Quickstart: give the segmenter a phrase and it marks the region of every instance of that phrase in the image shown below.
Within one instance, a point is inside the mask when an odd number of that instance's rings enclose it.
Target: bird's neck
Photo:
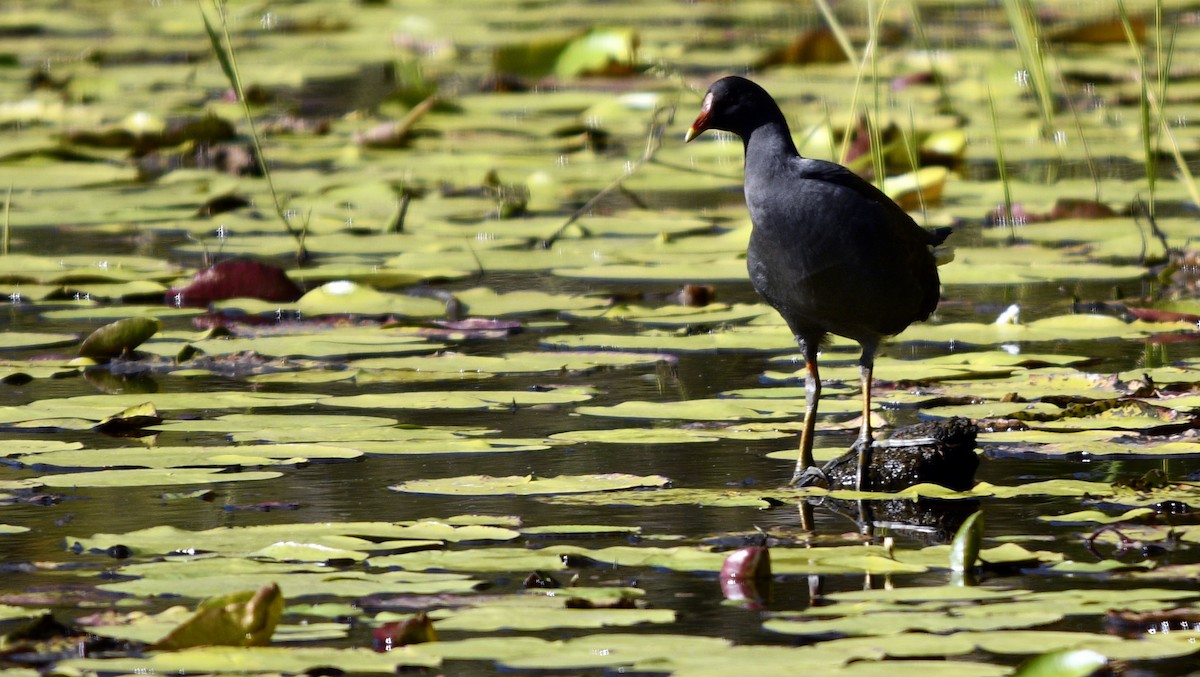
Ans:
[[[744,138],[745,157],[748,172],[752,166],[768,166],[782,162],[787,162],[799,155],[785,120],[780,119],[761,124],[755,128]]]

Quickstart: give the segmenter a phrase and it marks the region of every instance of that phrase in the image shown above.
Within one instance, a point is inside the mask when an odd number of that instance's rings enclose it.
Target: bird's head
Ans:
[[[737,76],[727,76],[713,83],[704,96],[699,114],[687,131],[684,142],[689,142],[705,131],[711,129],[731,132],[745,139],[757,127],[776,118],[782,119],[782,114],[774,100],[762,87],[747,79]]]

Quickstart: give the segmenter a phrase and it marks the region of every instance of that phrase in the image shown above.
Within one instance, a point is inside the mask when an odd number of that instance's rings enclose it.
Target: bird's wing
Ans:
[[[908,214],[889,197],[875,186],[841,165],[826,161],[807,158],[798,158],[801,178],[821,181],[848,188],[864,198],[881,205],[902,222],[915,223]]]
[[[917,272],[922,290],[919,319],[925,319],[937,306],[939,295],[940,283],[931,248],[940,244],[949,236],[950,228],[927,230],[915,222],[909,214],[888,196],[873,185],[839,164],[807,158],[797,158],[797,167],[801,178],[826,182],[848,189],[879,206],[888,217],[879,222],[889,233],[889,241],[896,245],[893,254],[903,260],[909,269]]]
[[[932,248],[942,244],[953,230],[948,227],[928,229],[920,227],[902,207],[875,186],[843,166],[832,162],[800,157],[798,167],[802,178],[827,182],[849,189],[861,196],[878,204],[890,214],[894,216],[894,220],[889,219],[889,223],[897,233],[900,238],[906,234],[919,235],[922,242]],[[912,224],[916,230],[900,226],[900,224]]]

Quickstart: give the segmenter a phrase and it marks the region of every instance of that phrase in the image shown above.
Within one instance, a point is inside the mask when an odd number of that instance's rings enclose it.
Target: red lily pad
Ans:
[[[203,307],[213,302],[233,298],[252,298],[276,302],[294,302],[304,294],[281,268],[252,260],[236,259],[219,263],[197,273],[187,286],[169,289],[166,299],[167,304],[190,307]]]

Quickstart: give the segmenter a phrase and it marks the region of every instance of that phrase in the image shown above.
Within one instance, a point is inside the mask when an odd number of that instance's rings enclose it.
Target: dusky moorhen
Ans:
[[[715,81],[705,94],[699,114],[684,137],[688,142],[709,128],[731,132],[743,139],[745,155],[744,193],[753,226],[746,261],[753,288],[782,316],[794,334],[806,361],[806,411],[797,465],[791,484],[806,484],[823,474],[813,464],[812,444],[821,389],[817,361],[820,344],[827,334],[840,335],[861,345],[862,425],[855,446],[858,452],[857,484],[863,488],[868,447],[872,443],[870,408],[873,362],[881,338],[899,333],[913,322],[928,318],[939,302],[939,278],[931,248],[944,240],[950,230],[927,231],[881,191],[838,163],[800,157],[780,107],[764,89],[746,78],[731,76]]]

